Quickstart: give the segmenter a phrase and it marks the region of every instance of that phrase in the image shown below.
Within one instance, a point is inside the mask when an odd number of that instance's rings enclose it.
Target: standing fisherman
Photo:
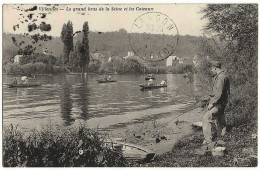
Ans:
[[[224,136],[224,135],[226,131],[226,123],[225,119],[224,110],[228,101],[228,96],[230,93],[230,86],[228,77],[225,74],[221,69],[221,63],[217,61],[212,61],[211,64],[211,70],[214,76],[213,83],[212,91],[210,95],[210,99],[207,113],[204,115],[203,120],[203,128],[204,140],[203,144],[208,144],[212,142],[212,125],[213,121],[214,121],[216,125],[217,133],[218,137]]]

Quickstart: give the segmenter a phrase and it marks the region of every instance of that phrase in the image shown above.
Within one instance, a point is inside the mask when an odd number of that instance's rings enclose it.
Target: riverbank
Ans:
[[[109,136],[114,137],[121,138],[127,142],[137,144],[147,148],[156,153],[156,156],[152,162],[144,163],[130,162],[130,166],[137,167],[148,167],[146,166],[155,167],[257,167],[257,123],[247,123],[237,126],[228,126],[227,132],[223,139],[227,151],[224,157],[215,157],[208,153],[203,155],[198,152],[202,147],[203,137],[202,131],[194,131],[190,125],[194,122],[201,121],[205,110],[198,108],[187,112],[176,119],[172,120],[177,115],[172,113],[165,117],[161,117],[141,124],[130,125],[124,129],[119,129]],[[168,123],[171,119],[172,121]]]
[[[140,145],[154,152],[158,155],[165,153],[171,150],[174,145],[179,139],[192,133],[196,133],[192,128],[192,123],[197,122],[202,120],[203,113],[204,113],[203,109],[199,108],[194,109],[187,112],[179,113],[171,112],[173,113],[168,113],[164,115],[156,116],[142,123],[137,123],[129,125],[124,128],[118,128],[110,132],[109,133],[110,138],[120,138],[126,142],[135,144]],[[182,115],[177,118],[178,115]]]
[[[233,127],[233,129],[228,132],[223,139],[226,143],[225,146],[227,150],[225,157],[215,157],[210,154],[202,155],[197,155],[196,150],[201,148],[201,145],[203,141],[203,133],[192,134],[185,137],[178,141],[174,146],[171,151],[156,157],[153,162],[149,163],[137,164],[132,165],[135,166],[140,166],[163,167],[257,167],[257,124],[243,124],[238,127]]]

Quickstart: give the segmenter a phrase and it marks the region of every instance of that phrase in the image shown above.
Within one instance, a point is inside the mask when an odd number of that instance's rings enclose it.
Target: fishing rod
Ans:
[[[165,126],[175,119],[187,113],[189,113],[189,112],[194,110],[200,107],[201,106],[198,106],[194,108],[190,110],[189,110],[186,112],[182,113],[179,115],[173,118],[164,124],[162,125]]]
[[[202,108],[206,108],[205,107],[208,103],[208,100],[202,100],[201,103],[202,101],[207,102],[206,104],[203,105],[205,106],[200,106],[196,105],[199,103],[197,102],[195,103],[194,108],[191,109],[183,113],[182,113],[179,115],[173,118],[164,124],[162,125],[165,126],[172,121],[177,118],[187,113],[189,113],[189,112],[194,110],[200,107]]]

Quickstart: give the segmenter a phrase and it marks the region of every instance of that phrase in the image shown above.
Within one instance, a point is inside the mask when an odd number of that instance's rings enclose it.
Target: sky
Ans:
[[[27,26],[34,19],[38,20],[34,22],[38,25],[42,22],[44,22],[51,25],[51,30],[46,34],[54,36],[60,36],[63,24],[72,20],[74,32],[81,30],[84,22],[88,20],[90,31],[98,31],[102,32],[117,31],[121,28],[123,28],[129,32],[131,32],[134,21],[141,15],[150,12],[159,12],[171,19],[177,27],[180,35],[191,35],[198,36],[203,34],[202,30],[207,21],[205,20],[201,20],[202,14],[198,12],[207,5],[203,4],[138,4],[134,5],[132,4],[120,5],[116,4],[108,5],[97,5],[61,5],[55,6],[37,5],[37,10],[24,12],[27,9],[34,7],[34,5],[3,5],[3,32],[8,33],[26,33],[28,29]],[[46,18],[40,18],[41,13],[47,13]],[[27,17],[28,14],[33,14],[33,17],[30,21]],[[17,25],[15,32],[13,29],[13,25]],[[141,8],[150,8],[150,11],[145,10]],[[38,32],[36,31],[30,33],[33,34]],[[56,10],[51,10],[54,6]],[[122,8],[121,12],[117,8]],[[26,18],[29,22],[24,22]],[[103,11],[99,10],[103,7]],[[115,10],[111,11],[113,7]],[[125,8],[128,11],[124,11]]]

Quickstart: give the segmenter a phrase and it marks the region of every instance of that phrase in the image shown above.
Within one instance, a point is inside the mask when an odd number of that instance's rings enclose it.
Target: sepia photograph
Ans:
[[[84,4],[73,4],[72,0],[69,4],[2,4],[2,120],[2,159],[2,168],[13,167],[216,167],[257,167],[258,161],[258,3],[152,3]]]

